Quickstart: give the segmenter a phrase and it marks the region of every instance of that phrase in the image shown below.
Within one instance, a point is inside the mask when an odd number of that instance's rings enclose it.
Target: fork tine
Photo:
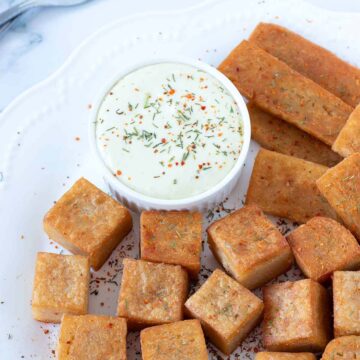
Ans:
[[[13,24],[13,20],[11,20],[1,26],[0,27],[0,40],[4,37],[7,31],[11,28]]]

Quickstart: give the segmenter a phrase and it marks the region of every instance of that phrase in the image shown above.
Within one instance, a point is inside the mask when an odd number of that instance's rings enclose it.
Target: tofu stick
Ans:
[[[255,161],[246,199],[246,204],[257,204],[263,211],[273,215],[290,219],[300,223],[304,223],[315,216],[325,216],[336,219],[337,217],[335,212],[321,195],[316,186],[316,181],[326,172],[328,168],[322,165],[267,150],[261,149],[258,154]]]
[[[317,45],[295,33],[283,27],[274,24],[264,23],[260,23],[255,29],[248,40],[287,64],[296,71],[309,78],[353,107],[357,106],[360,101],[360,70],[339,58],[331,52]]]
[[[247,106],[250,114],[251,124],[251,131],[252,139],[259,143],[263,148],[310,161],[330,167],[335,165],[343,158],[331,150],[327,145],[296,127],[262,110],[251,102]]]
[[[329,145],[333,143],[351,113],[353,108],[311,80],[303,76],[278,59],[248,41],[242,41],[219,66],[219,70],[229,78],[243,95],[254,102],[257,106],[294,125]]]
[[[354,153],[334,167],[330,169],[322,176],[316,182],[321,193],[332,206],[343,221],[348,229],[354,233],[360,241],[360,153]]]
[[[333,150],[344,157],[346,157],[352,154],[360,151],[360,105],[355,108],[355,110],[351,113],[349,118],[340,132],[334,143],[332,147]]]

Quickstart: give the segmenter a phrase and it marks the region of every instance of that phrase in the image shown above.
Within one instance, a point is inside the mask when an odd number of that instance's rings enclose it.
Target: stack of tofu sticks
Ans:
[[[348,179],[354,182],[353,188],[360,184],[360,142],[360,70],[340,59],[336,55],[289,30],[274,24],[260,23],[252,33],[248,41],[242,41],[219,66],[219,70],[226,75],[249,101],[248,106],[251,120],[252,138],[263,147],[257,156],[247,196],[247,204],[256,203],[266,212],[303,223],[315,216],[320,215],[342,220],[349,228],[354,230],[353,215],[360,221],[360,208],[349,208],[344,201],[344,191],[342,184],[335,194],[337,187],[335,183],[320,185],[328,179],[329,168],[337,173],[342,165],[335,166],[346,157],[351,157],[346,166]],[[326,194],[329,187],[332,195]],[[357,196],[354,192],[350,196]]]

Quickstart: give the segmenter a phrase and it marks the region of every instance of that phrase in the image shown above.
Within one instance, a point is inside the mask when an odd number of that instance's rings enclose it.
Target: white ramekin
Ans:
[[[91,118],[89,120],[89,133],[90,141],[93,153],[104,180],[112,195],[124,205],[136,212],[152,209],[157,210],[190,210],[205,211],[212,208],[226,198],[233,189],[238,181],[249,149],[251,134],[251,130],[249,114],[244,100],[239,92],[229,79],[228,79],[215,68],[203,62],[189,58],[179,57],[174,58],[168,58],[154,59],[150,61],[134,64],[130,67],[126,67],[104,86],[95,98],[92,104]],[[186,64],[198,68],[208,73],[221,82],[224,87],[228,90],[236,102],[243,121],[243,145],[239,156],[234,166],[228,174],[217,184],[210,189],[197,195],[182,199],[175,199],[167,200],[150,197],[135,191],[131,189],[114,177],[111,171],[106,165],[98,149],[96,139],[96,120],[99,108],[106,94],[115,84],[118,81],[127,74],[144,66],[167,62]]]

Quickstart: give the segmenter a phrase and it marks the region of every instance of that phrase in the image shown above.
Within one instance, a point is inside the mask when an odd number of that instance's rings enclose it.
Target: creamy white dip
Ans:
[[[176,63],[160,63],[141,68],[128,74],[117,82],[104,98],[99,109],[96,122],[96,135],[97,145],[105,163],[117,179],[130,188],[147,196],[163,199],[181,199],[202,193],[216,185],[230,172],[237,160],[243,144],[243,123],[236,103],[230,94],[219,81],[204,71],[188,65]]]

